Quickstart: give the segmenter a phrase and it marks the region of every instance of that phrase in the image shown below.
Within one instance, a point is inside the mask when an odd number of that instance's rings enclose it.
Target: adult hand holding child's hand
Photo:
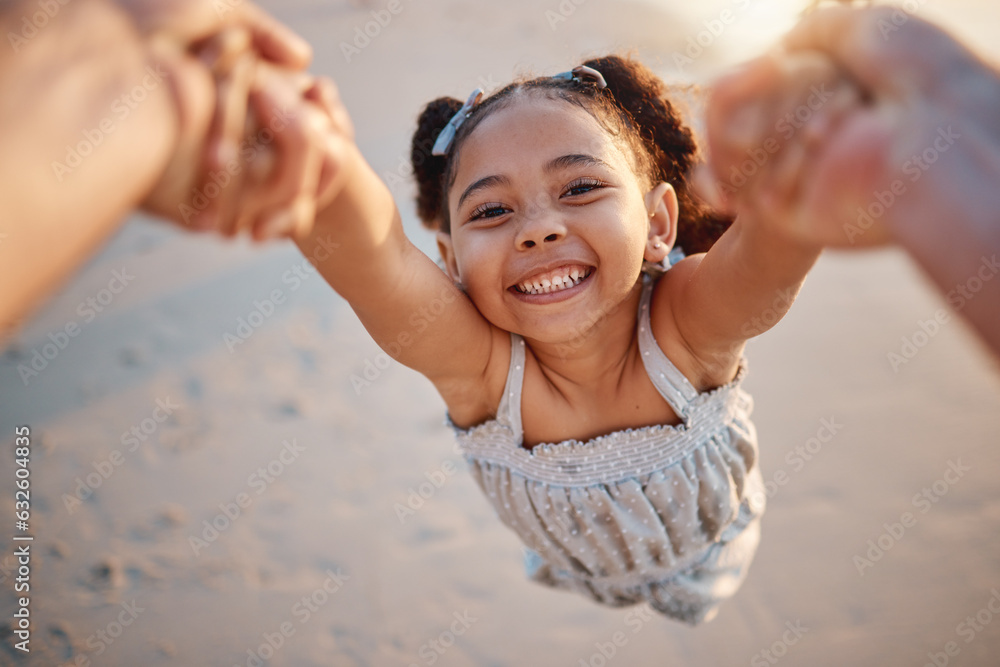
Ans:
[[[961,296],[953,301],[979,330],[995,352],[1000,353],[1000,287],[996,256],[1000,251],[1000,116],[1000,78],[996,70],[943,30],[906,12],[904,8],[884,7],[867,8],[835,7],[810,13],[785,39],[782,52],[747,64],[743,71],[721,80],[714,89],[708,115],[711,169],[724,184],[746,161],[745,147],[766,139],[766,130],[779,120],[774,102],[790,89],[779,64],[812,52],[828,60],[860,92],[856,101],[830,115],[832,123],[819,122],[820,132],[798,132],[777,157],[736,194],[740,214],[774,205],[773,192],[787,194],[781,215],[790,214],[791,229],[819,244],[851,248],[881,244],[891,240],[904,246],[945,294]],[[730,128],[743,128],[742,114],[758,120],[738,139],[730,137]],[[970,283],[978,286],[975,296],[959,290]],[[788,168],[776,166],[787,159]]]
[[[830,196],[830,190],[819,187],[825,180],[823,156],[830,151],[831,137],[838,131],[846,116],[860,104],[858,89],[844,78],[828,59],[816,53],[790,53],[775,51],[748,63],[716,84],[707,108],[707,125],[710,177],[703,171],[699,176],[700,189],[717,205],[755,224],[769,224],[812,243],[823,242],[811,226],[817,218],[828,215],[831,209],[844,208],[848,205],[844,198]],[[856,168],[851,177],[863,178]]]
[[[157,3],[120,0],[146,37],[152,57],[169,72],[180,121],[178,145],[158,184],[142,204],[147,211],[183,223],[194,230],[214,230],[229,235],[249,229],[257,239],[306,233],[311,226],[324,170],[331,171],[332,159],[323,135],[322,109],[313,104],[300,104],[300,100],[316,102],[331,96],[331,83],[318,81],[302,72],[312,56],[309,45],[250,3],[223,5],[196,0],[169,0]]]
[[[325,135],[339,108],[331,83],[303,78],[311,53],[309,45],[249,2],[222,3],[211,0],[96,0],[84,3],[61,3],[42,30],[27,21],[36,4],[25,0],[0,6],[0,22],[15,47],[0,55],[5,105],[0,108],[0,136],[5,149],[0,165],[5,242],[0,245],[0,293],[0,335],[14,327],[118,226],[125,215],[137,207],[195,229],[213,229],[228,233],[252,228],[258,238],[307,233],[317,203],[329,201],[335,155]],[[277,96],[270,85],[256,85],[261,62],[283,70],[298,82],[294,95]],[[266,150],[244,143],[266,129],[271,135]],[[296,115],[285,110],[301,104],[310,111]],[[283,123],[281,132],[270,130],[273,123]]]

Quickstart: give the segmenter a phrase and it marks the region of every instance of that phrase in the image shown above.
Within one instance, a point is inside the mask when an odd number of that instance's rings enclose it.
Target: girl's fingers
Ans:
[[[267,148],[274,156],[277,166],[259,188],[255,188],[258,194],[254,209],[259,212],[254,218],[253,229],[254,237],[259,239],[291,233],[301,225],[311,224],[311,220],[302,223],[303,218],[315,216],[315,195],[322,166],[321,144],[322,140],[321,114],[300,101],[293,106],[284,106],[280,90],[269,89],[253,94],[253,103],[259,118],[271,120],[272,140]],[[307,197],[313,201],[312,205],[302,200]]]
[[[335,196],[343,153],[354,130],[332,82],[254,62],[248,54],[234,60],[228,75],[219,82],[218,106],[212,134],[215,138],[208,164],[210,168],[201,190],[211,196],[199,217],[202,227],[211,227],[229,235],[248,229],[257,240],[282,236],[305,236],[311,230],[318,206],[327,204]],[[212,56],[223,59],[228,48],[220,42]],[[253,119],[252,128],[248,128],[248,118]]]
[[[341,100],[338,89],[333,81],[326,77],[317,77],[303,94],[304,98],[314,103],[326,112],[333,124],[334,129],[342,135],[351,140],[355,139],[353,124],[347,111]]]
[[[306,236],[311,230],[315,221],[317,206],[317,197],[325,161],[324,136],[329,130],[323,125],[328,125],[328,121],[321,117],[321,112],[304,104],[304,114],[307,119],[305,124],[310,138],[308,149],[303,155],[302,164],[302,176],[297,182],[297,191],[292,204],[288,207],[291,217],[289,228],[280,230],[280,234],[287,234],[301,238]]]

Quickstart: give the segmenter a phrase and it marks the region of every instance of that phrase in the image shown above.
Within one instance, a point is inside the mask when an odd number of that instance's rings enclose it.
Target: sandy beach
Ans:
[[[171,226],[136,216],[0,350],[0,469],[5,545],[0,551],[0,665],[62,665],[308,667],[351,665],[726,666],[948,665],[986,667],[1000,664],[1000,372],[969,329],[902,252],[824,253],[785,321],[748,345],[749,377],[768,498],[761,545],[743,589],[707,624],[692,629],[639,608],[609,609],[525,580],[519,539],[500,523],[456,454],[441,400],[428,380],[386,358],[353,315],[289,242],[263,246],[185,235]],[[631,49],[665,78],[700,82],[783,32],[806,2],[734,1],[698,4],[589,0],[495,3],[405,1],[383,26],[372,16],[387,4],[294,0],[262,3],[315,46],[315,71],[335,78],[355,122],[360,147],[397,196],[407,230],[423,250],[436,259],[433,236],[416,221],[405,158],[418,110],[435,96],[498,87],[520,73],[556,73],[593,54]],[[14,650],[14,433],[21,424],[31,428],[31,654]],[[909,2],[995,58],[1000,7],[987,2]],[[677,59],[725,8],[734,18],[688,66]],[[50,343],[41,371],[23,372]]]

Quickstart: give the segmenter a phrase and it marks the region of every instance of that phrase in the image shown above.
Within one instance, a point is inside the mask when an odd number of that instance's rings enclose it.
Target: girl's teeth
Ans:
[[[578,269],[574,269],[566,276],[556,276],[550,279],[543,279],[539,282],[534,281],[522,283],[519,287],[522,292],[529,294],[534,294],[549,293],[569,288],[578,284],[587,275]]]

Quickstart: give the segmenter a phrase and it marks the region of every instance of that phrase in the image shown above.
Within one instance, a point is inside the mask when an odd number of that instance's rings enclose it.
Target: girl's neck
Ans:
[[[525,338],[527,344],[545,376],[557,387],[566,385],[580,387],[594,386],[607,387],[610,380],[620,377],[633,347],[637,344],[636,329],[636,316],[642,289],[640,280],[623,301],[603,312],[595,312],[590,316],[594,323],[566,340],[556,343],[541,342]]]

